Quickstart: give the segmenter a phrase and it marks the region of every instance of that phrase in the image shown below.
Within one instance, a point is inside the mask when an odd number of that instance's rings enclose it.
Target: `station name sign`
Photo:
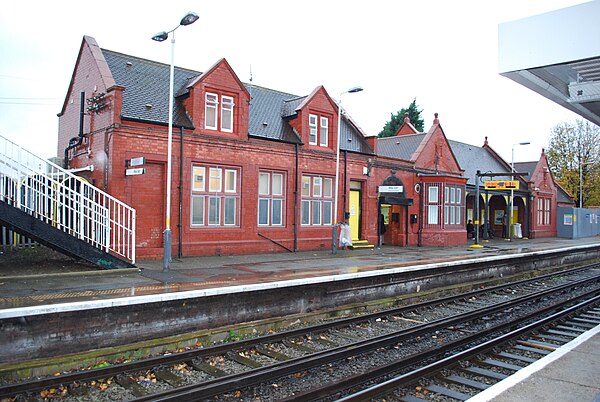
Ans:
[[[403,188],[403,186],[379,186],[378,191],[379,189],[379,193],[400,193],[404,191]]]
[[[487,190],[511,190],[518,189],[519,187],[519,181],[517,180],[502,180],[498,181],[488,180],[484,182],[485,188]]]

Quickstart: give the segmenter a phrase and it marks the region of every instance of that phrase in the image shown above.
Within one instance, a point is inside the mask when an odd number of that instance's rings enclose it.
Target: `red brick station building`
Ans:
[[[385,226],[384,244],[396,246],[444,246],[469,244],[465,225],[468,219],[476,220],[476,186],[480,187],[481,224],[486,222],[493,234],[503,236],[503,216],[509,211],[510,191],[484,189],[483,180],[509,180],[510,166],[485,141],[482,147],[447,140],[437,113],[428,132],[418,133],[407,118],[393,138],[368,137],[350,117],[343,113],[338,144],[338,104],[321,85],[307,95],[299,96],[242,82],[224,58],[203,72],[176,67],[174,75],[171,212],[173,256],[219,255],[331,249],[334,223],[336,152],[339,145],[338,222],[347,218],[353,240],[377,244],[381,226]],[[94,38],[84,36],[59,120],[58,153],[68,168],[137,210],[136,247],[139,258],[159,258],[163,252],[167,177],[169,65],[99,48]],[[555,184],[543,151],[537,162],[515,164],[515,172],[524,172],[514,193],[513,221],[521,224],[524,237],[556,237],[556,207],[561,203],[572,205],[571,199]],[[507,176],[479,177],[476,172],[507,172]]]

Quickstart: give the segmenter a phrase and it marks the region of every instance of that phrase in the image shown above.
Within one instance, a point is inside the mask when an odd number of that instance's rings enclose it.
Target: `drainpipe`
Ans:
[[[179,194],[179,205],[178,230],[178,258],[182,258],[182,208],[183,186],[183,179],[184,157],[184,129],[182,125],[180,128],[180,150],[179,183],[179,188],[178,186]]]
[[[420,188],[421,188],[420,192],[419,209],[419,217],[418,238],[418,242],[417,246],[420,247],[422,246],[422,234],[424,222],[424,208],[423,208],[425,193],[425,189],[424,184],[421,180],[420,184]]]
[[[79,129],[79,133],[77,137],[73,137],[69,139],[69,143],[64,152],[64,166],[67,170],[69,166],[68,164],[69,160],[68,158],[68,154],[71,149],[75,148],[80,145],[83,141],[84,136],[83,132],[84,126],[84,118],[85,112],[84,108],[85,98],[85,93],[83,90],[80,95],[80,114]]]
[[[343,193],[344,216],[344,220],[346,220],[347,205],[347,150],[344,150],[344,182],[343,189],[344,195]]]
[[[298,252],[298,241],[297,226],[298,214],[299,178],[299,146],[296,142],[295,147],[295,178],[294,201],[294,207],[293,230],[293,238],[294,246],[293,248],[294,252]]]

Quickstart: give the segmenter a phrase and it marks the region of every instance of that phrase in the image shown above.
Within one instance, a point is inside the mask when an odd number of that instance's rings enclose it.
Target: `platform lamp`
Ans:
[[[169,98],[168,123],[168,139],[167,162],[167,177],[166,200],[166,217],[164,235],[163,271],[169,271],[169,267],[171,262],[171,255],[172,235],[170,225],[171,193],[172,138],[173,118],[174,77],[174,57],[175,31],[181,26],[188,26],[196,21],[200,18],[196,13],[188,12],[176,27],[169,31],[165,31],[158,33],[151,38],[159,42],[164,42],[171,34],[171,58],[170,65]]]
[[[342,100],[342,95],[349,93],[354,93],[363,91],[363,87],[358,86],[350,88],[350,89],[341,93],[340,94],[338,102],[338,117],[337,132],[336,155],[335,185],[334,194],[334,216],[333,220],[332,241],[332,253],[335,254],[337,253],[337,227],[338,199],[339,177],[339,170],[340,148],[341,125],[342,107],[341,108]]]
[[[514,190],[511,185],[510,202],[509,215],[509,219],[508,233],[509,241],[512,241],[512,222],[513,212],[514,194]],[[524,146],[531,143],[527,141],[525,142],[514,143],[512,146],[511,165],[511,180],[514,180],[514,175],[512,175],[514,172],[514,150],[516,145]]]

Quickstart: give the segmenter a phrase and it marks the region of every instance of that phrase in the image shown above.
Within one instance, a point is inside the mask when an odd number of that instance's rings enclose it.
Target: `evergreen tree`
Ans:
[[[548,149],[546,153],[554,177],[569,194],[576,198],[578,207],[580,199],[583,207],[600,206],[600,127],[587,121],[577,120],[574,125],[563,122],[552,129]]]
[[[382,130],[378,135],[380,137],[387,137],[394,136],[404,121],[405,113],[409,112],[409,118],[412,125],[416,128],[418,132],[423,132],[424,128],[424,121],[421,117],[422,108],[420,111],[416,103],[416,97],[409,106],[408,108],[403,108],[395,114],[392,113],[390,120],[386,122]]]

